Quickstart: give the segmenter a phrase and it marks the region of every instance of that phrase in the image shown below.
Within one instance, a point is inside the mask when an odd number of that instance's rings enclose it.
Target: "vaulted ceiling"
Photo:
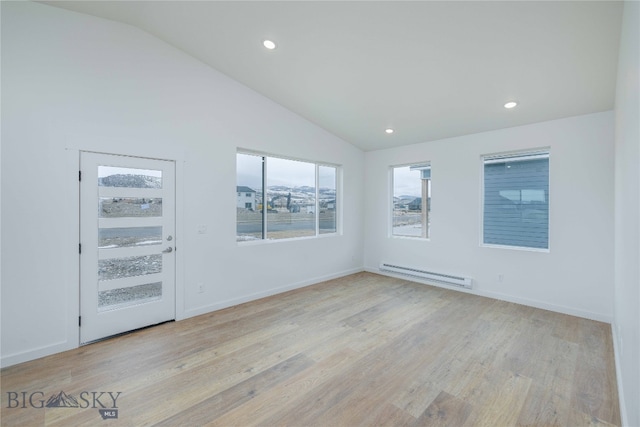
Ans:
[[[494,2],[484,1],[253,1],[54,1],[47,4],[130,24],[154,35],[362,149],[368,151],[613,109],[622,3],[607,1],[531,1]],[[264,49],[262,42],[267,39],[277,43],[274,50]],[[503,105],[514,99],[518,107],[506,110]],[[390,135],[384,132],[388,127],[396,131]]]

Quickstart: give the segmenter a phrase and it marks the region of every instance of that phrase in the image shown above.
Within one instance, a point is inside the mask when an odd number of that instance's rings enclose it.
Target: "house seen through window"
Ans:
[[[534,152],[510,155],[484,156],[483,161],[484,182],[483,213],[483,244],[538,249],[549,249],[549,151]]]
[[[246,241],[267,239],[271,240],[313,236],[337,232],[337,166],[332,166],[256,154],[238,152],[237,157],[237,241]]]
[[[394,167],[392,176],[393,184],[392,217],[392,235],[409,237],[428,238],[430,233],[431,189],[431,168],[430,163],[421,163],[412,165]]]

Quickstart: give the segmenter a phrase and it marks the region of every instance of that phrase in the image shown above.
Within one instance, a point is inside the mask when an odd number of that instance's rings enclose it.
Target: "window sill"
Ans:
[[[242,241],[236,241],[237,246],[252,246],[257,245],[270,244],[278,242],[286,242],[299,241],[328,238],[332,237],[341,236],[341,233],[329,233],[311,236],[297,237],[277,239],[261,239]]]
[[[546,253],[550,253],[550,248],[535,248],[515,246],[501,245],[489,244],[481,243],[480,246],[486,248],[503,249],[521,251],[531,252]]]
[[[391,234],[393,235],[388,236],[393,239],[407,240],[426,241],[430,241],[430,237],[426,237],[426,238],[418,236],[411,236],[395,235]]]

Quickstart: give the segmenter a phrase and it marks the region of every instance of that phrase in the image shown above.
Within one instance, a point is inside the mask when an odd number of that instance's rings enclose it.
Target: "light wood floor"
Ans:
[[[2,370],[2,425],[116,426],[120,425],[215,426],[304,426],[443,425],[460,426],[559,425],[567,426],[620,425],[610,326],[602,323],[367,273],[361,273],[179,322],[169,323]],[[117,399],[118,419],[103,420],[95,408],[31,408],[27,398],[37,390],[44,394],[34,396],[34,404],[62,391],[82,404],[96,392],[121,392]],[[26,407],[7,408],[23,401],[8,392],[27,392]],[[113,406],[107,393],[97,400],[109,407]]]

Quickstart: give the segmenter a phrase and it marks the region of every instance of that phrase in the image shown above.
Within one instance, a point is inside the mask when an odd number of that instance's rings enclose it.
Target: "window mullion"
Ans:
[[[314,211],[315,217],[315,236],[319,236],[320,232],[319,227],[319,193],[320,195],[319,188],[319,166],[317,163],[315,166],[315,207]]]
[[[267,157],[263,155],[262,160],[262,238],[264,241],[267,237],[267,213],[268,209],[267,202],[267,167]]]

